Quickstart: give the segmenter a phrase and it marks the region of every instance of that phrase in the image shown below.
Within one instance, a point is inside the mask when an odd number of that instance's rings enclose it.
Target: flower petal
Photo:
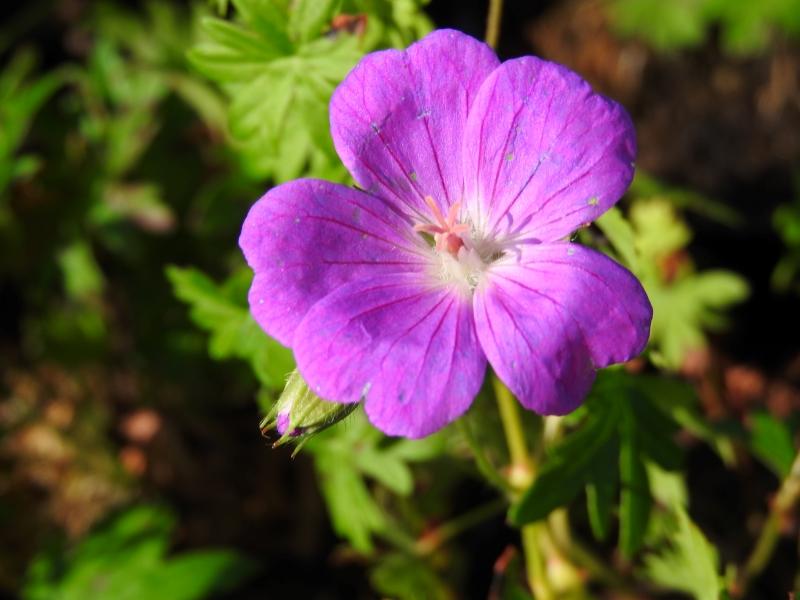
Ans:
[[[476,327],[481,344],[494,369],[525,406],[544,414],[565,414],[578,406],[590,389],[595,368],[631,359],[642,351],[648,339],[652,310],[644,291],[633,275],[603,255],[578,245],[564,242],[560,243],[522,246],[519,256],[509,256],[492,265],[486,280],[476,291],[475,302]]]
[[[558,304],[578,322],[589,349],[594,366],[599,368],[629,360],[641,353],[647,344],[652,316],[652,308],[643,287],[632,273],[603,254],[578,244],[560,242],[551,244],[522,245],[518,256],[499,262],[492,270],[496,275],[515,282],[519,287],[532,290]]]
[[[432,287],[429,277],[423,274],[403,273],[355,281],[335,291],[313,307],[298,328],[294,348],[299,370],[314,391],[324,398],[339,402],[357,402],[365,397],[367,414],[372,422],[386,434],[420,438],[439,429],[465,412],[481,386],[486,362],[476,337],[469,300],[454,289]]]
[[[287,346],[292,346],[295,329],[311,307],[333,290],[350,281],[383,273],[420,270],[425,267],[423,243],[404,220],[388,209],[382,200],[351,188],[323,181],[305,179],[290,182],[271,189],[252,207],[245,220],[239,242],[249,265],[254,269],[255,275],[249,294],[251,313],[265,331]]]
[[[486,234],[514,235],[545,242],[559,240],[598,217],[617,201],[627,188],[633,176],[635,152],[635,131],[628,115],[621,105],[593,92],[586,82],[565,67],[532,57],[525,57],[505,62],[485,80],[469,114],[464,141],[465,201],[474,218]]]
[[[444,209],[461,200],[463,188],[461,152],[463,133],[469,108],[483,80],[500,63],[489,47],[469,36],[453,30],[439,30],[430,34],[404,51],[390,50],[369,54],[355,67],[334,93],[330,107],[332,136],[339,155],[360,186],[393,202],[406,213],[416,217],[431,218],[423,197],[430,195]]]

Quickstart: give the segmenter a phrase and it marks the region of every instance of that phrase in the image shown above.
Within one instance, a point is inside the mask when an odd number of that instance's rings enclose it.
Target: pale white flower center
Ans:
[[[503,247],[478,232],[469,217],[459,219],[460,202],[451,206],[446,217],[442,213],[432,198],[429,196],[425,198],[434,218],[431,222],[415,225],[414,230],[433,236],[433,259],[431,265],[431,274],[438,280],[446,284],[456,284],[469,296],[481,282],[491,264],[503,254]]]

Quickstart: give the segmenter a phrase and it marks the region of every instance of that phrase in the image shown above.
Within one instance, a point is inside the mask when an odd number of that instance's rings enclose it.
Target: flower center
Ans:
[[[469,226],[465,223],[458,223],[457,219],[460,203],[456,202],[449,208],[447,217],[445,217],[431,196],[426,196],[425,201],[433,213],[435,223],[427,223],[414,225],[414,231],[427,233],[433,235],[436,250],[448,253],[455,257],[464,245],[464,241],[461,235],[469,230]]]
[[[469,297],[483,278],[484,274],[491,264],[504,254],[503,246],[477,232],[469,218],[459,220],[458,215],[461,204],[457,202],[450,207],[445,217],[431,196],[426,196],[425,200],[434,218],[432,222],[415,225],[414,230],[420,233],[432,235],[435,243],[435,258],[431,265],[433,274],[438,281],[455,283],[461,287]]]

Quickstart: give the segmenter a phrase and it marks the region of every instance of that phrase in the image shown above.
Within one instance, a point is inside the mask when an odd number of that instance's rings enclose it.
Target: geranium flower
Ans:
[[[584,80],[564,67],[529,56],[500,63],[490,47],[457,31],[440,29],[403,51],[389,50],[366,55],[335,91],[329,108],[335,149],[361,189],[306,178],[272,188],[250,209],[239,242],[255,275],[249,295],[252,314],[266,332],[293,349],[300,373],[321,398],[340,403],[363,402],[370,421],[387,434],[421,438],[464,414],[482,385],[487,361],[525,407],[542,414],[566,414],[578,406],[590,389],[597,368],[630,359],[644,350],[653,311],[641,286],[631,273],[599,253],[568,241],[571,234],[606,211],[626,191],[634,172],[635,134],[629,117],[620,105],[594,92]]]

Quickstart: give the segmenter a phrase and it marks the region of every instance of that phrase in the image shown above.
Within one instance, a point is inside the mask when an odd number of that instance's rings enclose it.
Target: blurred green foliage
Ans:
[[[643,566],[643,576],[656,585],[688,594],[697,600],[719,600],[726,597],[726,587],[719,573],[719,560],[717,551],[709,542],[687,513],[687,494],[685,483],[680,475],[661,471],[656,467],[651,467],[648,472],[653,483],[653,495],[663,508],[655,512],[647,539],[648,545],[654,549],[645,556]]]
[[[613,208],[597,220],[597,225],[611,243],[616,257],[637,276],[645,288],[653,306],[653,320],[651,328],[650,355],[656,364],[671,369],[681,368],[690,352],[703,350],[707,345],[705,331],[718,330],[726,325],[725,310],[746,299],[749,292],[748,284],[743,278],[731,272],[720,270],[696,272],[686,249],[691,238],[691,231],[681,219],[673,205],[666,198],[655,196],[635,199],[630,209],[630,221],[626,220],[618,208]]]
[[[254,564],[236,552],[225,550],[208,550],[182,553],[175,556],[168,556],[171,535],[175,525],[175,518],[163,508],[141,505],[121,513],[104,526],[90,534],[73,549],[66,552],[58,548],[40,554],[31,564],[23,591],[24,600],[85,600],[89,598],[106,598],[118,600],[197,600],[232,588],[253,574]]]
[[[795,182],[796,195],[794,200],[780,205],[773,214],[773,225],[781,238],[785,247],[785,252],[775,267],[772,274],[772,284],[774,289],[781,292],[792,290],[796,293],[800,293],[800,235],[800,175],[795,175]]]
[[[17,154],[37,112],[63,82],[63,74],[58,71],[52,72],[34,79],[31,76],[35,68],[35,56],[32,50],[23,50],[18,52],[0,74],[0,149],[0,232],[9,219],[8,210],[4,205],[6,187],[16,179],[30,177],[38,170],[40,163],[35,155],[25,154]]]
[[[777,31],[787,36],[800,37],[800,13],[796,0],[669,0],[608,0],[613,24],[623,34],[642,38],[657,50],[666,51],[697,47],[705,41],[712,26],[719,26],[721,44],[726,51],[738,54],[748,54],[763,50],[773,33]]]
[[[236,357],[249,361],[255,375],[262,384],[273,389],[281,388],[287,375],[294,367],[294,361],[290,351],[265,334],[250,315],[247,304],[247,293],[253,273],[246,269],[237,270],[222,286],[216,285],[211,279],[196,269],[189,268],[183,269],[172,266],[165,271],[173,286],[175,296],[190,305],[192,320],[200,327],[209,332],[208,350],[211,357],[218,360]]]

